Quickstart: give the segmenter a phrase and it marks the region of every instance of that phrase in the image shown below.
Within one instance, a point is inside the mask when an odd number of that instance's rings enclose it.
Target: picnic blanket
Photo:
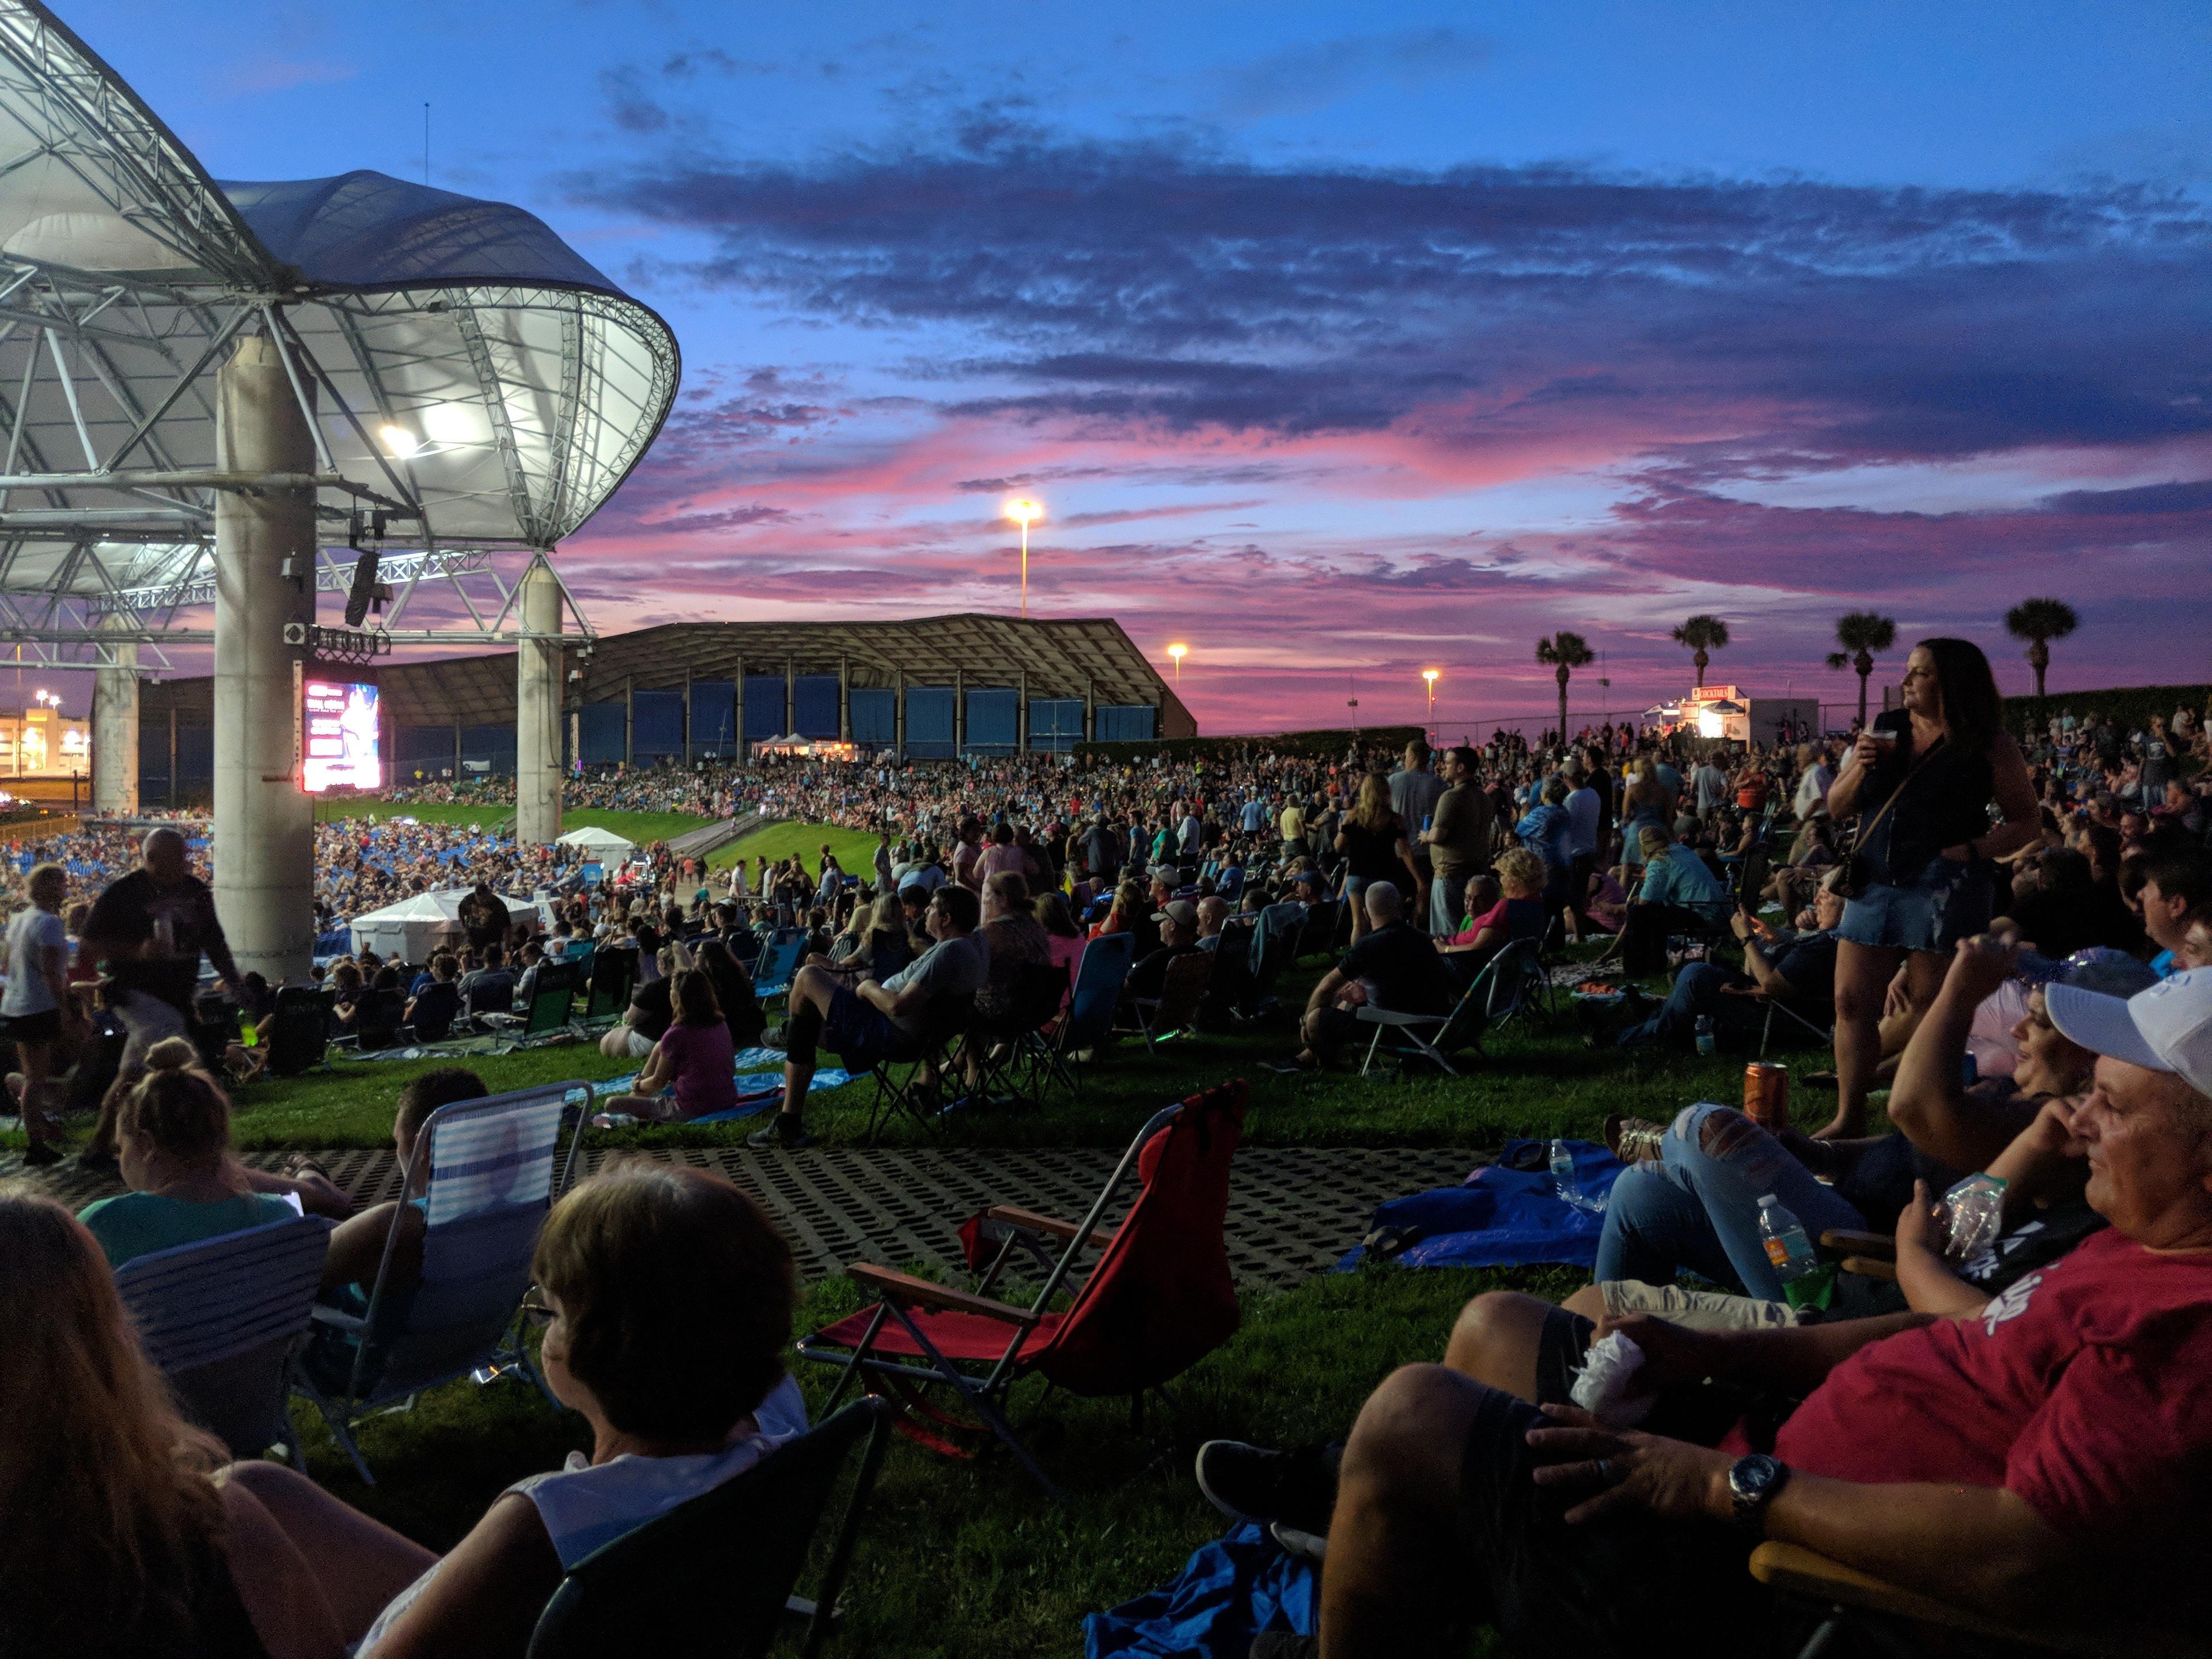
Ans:
[[[1551,1264],[1593,1268],[1603,1223],[1602,1212],[1577,1208],[1559,1197],[1547,1164],[1547,1142],[1518,1139],[1508,1141],[1496,1163],[1476,1170],[1458,1186],[1436,1188],[1385,1202],[1374,1213],[1370,1232],[1388,1231],[1405,1242],[1389,1258],[1402,1266],[1492,1267]],[[1571,1140],[1580,1190],[1595,1202],[1604,1200],[1624,1166],[1604,1146]],[[1365,1256],[1364,1247],[1354,1249],[1338,1263],[1338,1271],[1350,1271]],[[1512,1166],[1530,1158],[1532,1147],[1538,1167],[1528,1171]]]
[[[1257,1524],[1247,1523],[1194,1553],[1176,1580],[1153,1592],[1085,1620],[1085,1659],[1243,1659],[1256,1635],[1271,1631],[1311,1635],[1316,1628],[1318,1575],[1309,1563],[1284,1553]]]
[[[734,1082],[738,1099],[733,1107],[686,1121],[692,1125],[726,1121],[754,1115],[782,1100],[784,1086],[781,1067],[785,1058],[783,1051],[754,1047],[737,1054]],[[849,1072],[836,1067],[822,1067],[812,1075],[808,1093],[840,1087],[851,1080]],[[635,1073],[593,1085],[595,1095],[601,1099],[629,1090],[641,1073]],[[571,1101],[581,1101],[581,1094],[572,1091]],[[775,1070],[759,1070],[763,1065],[774,1065]]]

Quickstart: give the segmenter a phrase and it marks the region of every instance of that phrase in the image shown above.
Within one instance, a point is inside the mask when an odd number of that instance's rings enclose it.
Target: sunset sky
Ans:
[[[1606,654],[1577,684],[1577,719],[1642,707],[1689,684],[1674,623],[1709,610],[1735,631],[1711,678],[1844,702],[1852,682],[1820,666],[1838,613],[1869,605],[1896,617],[1902,637],[1958,631],[1990,647],[2008,690],[2030,683],[2001,613],[2034,593],[2070,599],[2085,626],[2053,650],[2055,688],[2212,677],[2212,9],[2203,5],[1173,5],[179,4],[106,0],[60,9],[222,179],[306,178],[365,167],[419,180],[428,100],[432,184],[526,205],[673,325],[685,355],[678,411],[627,487],[560,556],[601,631],[678,618],[886,617],[1016,605],[1012,493],[1036,496],[1032,611],[1115,617],[1164,669],[1169,640],[1188,641],[1182,692],[1209,732],[1341,723],[1355,689],[1363,722],[1419,718],[1421,667],[1436,665],[1446,731],[1545,713],[1553,693],[1534,638],[1571,627]]]

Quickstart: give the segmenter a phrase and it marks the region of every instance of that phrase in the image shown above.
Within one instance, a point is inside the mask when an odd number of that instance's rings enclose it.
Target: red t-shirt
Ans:
[[[710,1024],[692,1027],[679,1021],[670,1025],[658,1042],[663,1062],[672,1065],[672,1082],[678,1110],[686,1121],[712,1112],[729,1109],[737,1103],[733,1073],[734,1046],[726,1021],[717,1019]]]
[[[1788,1465],[1824,1476],[1864,1483],[1944,1482],[2010,1489],[2062,1533],[2112,1538],[2201,1501],[2205,1473],[2212,1465],[2212,1255],[2158,1255],[2109,1229],[2008,1289],[1972,1321],[1943,1320],[1869,1346],[1837,1367],[1780,1430],[1775,1452]]]

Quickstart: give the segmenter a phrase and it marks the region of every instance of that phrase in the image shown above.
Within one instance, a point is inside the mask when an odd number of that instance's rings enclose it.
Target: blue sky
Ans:
[[[430,182],[527,205],[675,325],[687,363],[680,414],[638,476],[565,553],[602,629],[682,616],[891,615],[1012,605],[1008,490],[1044,500],[1033,603],[1048,612],[1119,615],[1148,651],[1188,638],[1184,693],[1211,730],[1334,720],[1351,684],[1376,717],[1418,706],[1419,665],[1441,665],[1446,720],[1540,713],[1551,697],[1534,637],[1571,626],[1606,650],[1610,707],[1639,707],[1685,678],[1666,630],[1692,610],[1720,611],[1737,632],[1718,672],[1760,690],[1848,689],[1817,669],[1835,614],[1869,602],[1897,616],[1903,635],[1960,630],[1984,641],[2015,690],[2026,672],[1995,619],[2029,592],[2069,597],[2086,626],[2056,652],[2055,684],[2203,678],[2212,525],[2212,7],[2192,5],[767,7],[658,5],[272,6],[75,5],[63,13],[222,178],[309,177],[360,167],[421,178],[422,102],[431,103]]]

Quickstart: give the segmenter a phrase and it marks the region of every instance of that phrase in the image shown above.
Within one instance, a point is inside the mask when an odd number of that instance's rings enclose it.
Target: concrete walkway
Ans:
[[[776,1218],[793,1245],[802,1279],[818,1279],[857,1260],[896,1267],[916,1262],[951,1269],[962,1267],[956,1228],[963,1218],[993,1202],[1012,1203],[1073,1221],[1081,1218],[1109,1175],[1119,1153],[1101,1149],[914,1149],[811,1148],[795,1153],[757,1153],[744,1148],[661,1149],[635,1156],[720,1171],[757,1198]],[[1479,1161],[1474,1152],[1430,1148],[1243,1148],[1236,1155],[1226,1231],[1232,1270],[1244,1289],[1284,1288],[1328,1267],[1361,1239],[1374,1206],[1383,1200],[1462,1181]],[[361,1204],[397,1196],[399,1172],[391,1150],[334,1152],[316,1155],[337,1182]],[[122,1189],[114,1179],[83,1176],[69,1162],[45,1170],[24,1170],[18,1153],[0,1156],[0,1179],[21,1174],[76,1207]],[[605,1155],[586,1150],[580,1160],[586,1170],[598,1168]],[[248,1162],[273,1167],[284,1154],[253,1154]]]

